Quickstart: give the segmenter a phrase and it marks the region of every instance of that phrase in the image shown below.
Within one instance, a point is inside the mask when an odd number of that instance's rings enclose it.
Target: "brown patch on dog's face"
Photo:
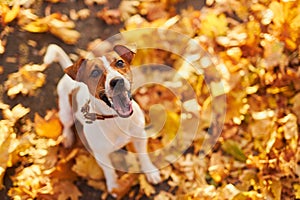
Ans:
[[[104,64],[100,59],[96,58],[91,60],[86,60],[83,72],[81,76],[81,80],[80,81],[85,83],[88,87],[89,90],[91,94],[100,99],[101,95],[105,93],[105,84],[107,72],[106,67],[105,69]]]
[[[82,66],[85,65],[85,63],[84,65],[85,59],[83,58],[79,58],[75,63],[64,70],[64,72],[74,80],[78,80],[79,78],[80,73],[79,73]]]

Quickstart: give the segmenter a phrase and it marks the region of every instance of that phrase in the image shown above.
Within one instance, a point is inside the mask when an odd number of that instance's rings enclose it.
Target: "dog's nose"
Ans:
[[[115,78],[114,78],[110,81],[110,85],[113,90],[115,87],[122,88],[124,87],[124,82],[123,78],[117,77]]]

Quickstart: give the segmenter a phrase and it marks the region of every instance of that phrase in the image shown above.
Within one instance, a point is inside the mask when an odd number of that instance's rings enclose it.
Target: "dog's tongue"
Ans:
[[[133,111],[132,107],[132,103],[129,97],[128,92],[127,93],[126,91],[119,94],[115,95],[112,97],[113,105],[114,110],[118,113],[119,116],[125,118],[129,117],[132,113]]]

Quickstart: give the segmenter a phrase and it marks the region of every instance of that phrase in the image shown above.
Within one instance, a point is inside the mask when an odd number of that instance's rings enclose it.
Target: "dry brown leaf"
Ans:
[[[78,200],[81,195],[82,197],[82,193],[80,191],[74,183],[70,181],[67,181],[55,180],[53,184],[53,191],[56,196],[57,196],[57,200],[64,200],[69,199],[74,200]]]
[[[97,17],[98,17],[106,22],[106,24],[112,25],[113,24],[120,24],[121,20],[121,18],[120,20],[121,15],[120,11],[116,9],[109,9],[106,7],[104,8],[100,11],[97,13]]]
[[[72,171],[73,163],[71,162],[63,162],[59,161],[55,167],[55,169],[52,173],[51,171],[50,177],[53,179],[66,180],[73,181],[77,179],[77,175],[76,173]]]

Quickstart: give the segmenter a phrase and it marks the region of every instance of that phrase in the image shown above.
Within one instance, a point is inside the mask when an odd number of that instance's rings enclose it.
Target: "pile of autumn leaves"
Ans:
[[[125,194],[137,198],[143,195],[156,199],[175,199],[179,197],[185,199],[291,199],[300,198],[300,186],[299,182],[300,172],[300,142],[298,128],[300,121],[300,73],[298,69],[300,64],[300,35],[300,0],[269,1],[233,0],[210,0],[201,11],[190,8],[177,15],[171,7],[176,1],[129,1],[123,0],[119,15],[109,15],[106,9],[105,20],[124,21],[126,30],[132,30],[138,27],[162,27],[174,30],[192,37],[203,46],[205,50],[211,54],[217,68],[220,72],[227,99],[227,109],[224,127],[218,142],[210,153],[200,160],[198,155],[201,145],[207,136],[207,127],[201,126],[193,144],[193,151],[183,156],[173,164],[161,170],[163,178],[169,186],[168,191],[158,191],[146,182],[144,175],[120,174],[120,183],[124,191],[119,191],[121,196]],[[19,104],[13,108],[1,102],[4,119],[0,121],[0,181],[4,176],[8,167],[15,167],[15,173],[10,177],[14,183],[7,194],[16,199],[40,198],[53,199],[78,199],[82,194],[74,183],[79,177],[86,179],[89,186],[105,191],[103,175],[90,154],[77,145],[70,151],[59,146],[61,139],[61,126],[55,110],[49,111],[45,117],[35,116],[34,123],[25,116],[31,110]],[[49,31],[67,43],[74,43],[80,37],[73,30],[75,24],[68,18],[57,13],[51,14],[45,18],[23,14],[30,11],[19,5],[11,7],[1,5],[2,13],[2,23],[9,24],[11,20],[18,18],[18,24],[25,30],[33,32],[42,32]],[[44,65],[26,65],[17,72],[9,76],[5,84],[8,95],[13,98],[18,94],[31,95],[45,83]],[[204,82],[200,83],[197,73],[190,72],[188,81],[197,89],[198,101],[201,107],[200,119],[205,120],[211,100]],[[67,38],[60,37],[59,31],[53,31],[53,27],[61,24],[64,28],[63,32],[70,33]],[[155,57],[148,58],[149,63],[165,62],[158,52]],[[171,113],[172,123],[179,123],[177,113]],[[152,139],[153,147],[162,145],[160,139]],[[137,184],[141,184],[138,193],[130,189]],[[136,59],[142,61],[148,55],[141,53]],[[4,34],[0,34],[2,45],[5,43]],[[214,78],[212,74],[205,74],[207,79]],[[165,130],[165,134],[172,134],[171,130]],[[180,69],[178,62],[173,68]],[[21,10],[17,16],[15,9]],[[150,90],[144,95],[152,95]],[[8,12],[14,12],[14,16]],[[106,196],[104,191],[102,198]]]

